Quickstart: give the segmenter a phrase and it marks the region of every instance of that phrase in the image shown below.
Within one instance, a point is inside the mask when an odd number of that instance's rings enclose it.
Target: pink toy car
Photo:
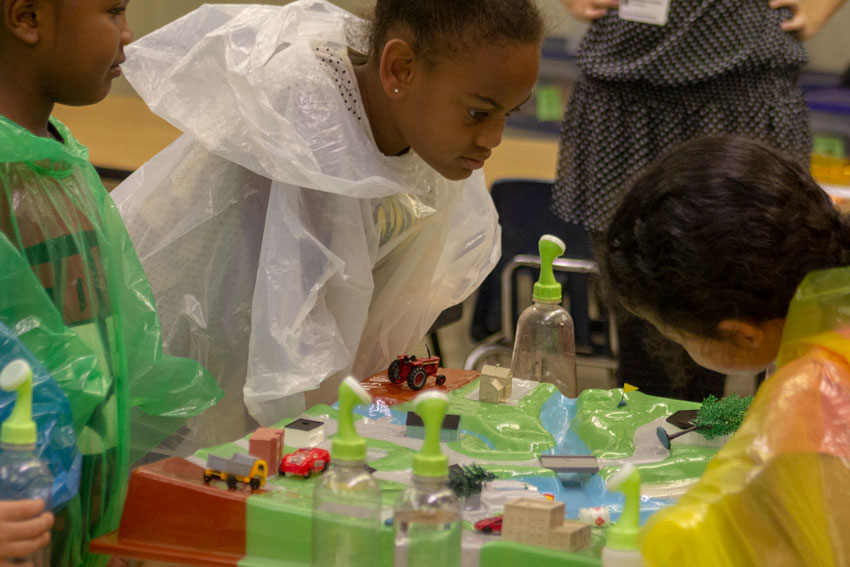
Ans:
[[[320,448],[311,448],[313,449],[302,448],[284,456],[281,462],[279,471],[281,476],[285,476],[286,473],[303,476],[305,478],[309,478],[311,474],[324,472],[327,468],[330,462],[330,456],[328,451]]]

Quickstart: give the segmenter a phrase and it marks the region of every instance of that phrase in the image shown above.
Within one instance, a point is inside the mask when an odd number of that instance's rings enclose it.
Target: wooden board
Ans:
[[[476,379],[480,376],[480,372],[473,370],[443,369],[439,368],[437,372],[446,376],[446,383],[441,386],[434,386],[434,377],[429,376],[426,386],[418,391],[411,390],[405,383],[399,384],[393,384],[389,379],[386,371],[380,372],[360,382],[364,389],[376,400],[380,399],[389,405],[410,401],[420,392],[435,389],[443,391],[450,391],[461,387]]]

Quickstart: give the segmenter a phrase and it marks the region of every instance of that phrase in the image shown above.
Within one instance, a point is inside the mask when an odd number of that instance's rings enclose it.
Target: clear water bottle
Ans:
[[[313,503],[311,554],[311,567],[373,567],[377,562],[381,521],[381,489],[366,467],[366,444],[364,439],[357,434],[353,420],[353,409],[358,403],[369,404],[371,399],[367,392],[352,378],[348,377],[341,384],[339,390],[339,429],[332,442],[330,470],[322,475],[314,488]]]
[[[0,388],[7,391],[17,390],[17,399],[12,413],[7,420],[3,422],[0,432],[0,501],[32,499],[43,499],[47,510],[50,506],[52,479],[48,466],[35,456],[36,440],[36,427],[31,417],[32,401],[32,371],[28,363],[22,360],[15,360],[7,366],[0,375]],[[0,564],[8,564],[24,567],[46,567],[50,566],[49,545],[25,557],[0,558]]]
[[[640,517],[640,473],[633,464],[628,463],[606,480],[605,484],[608,491],[619,491],[625,493],[624,505],[619,520],[608,528],[605,545],[602,550],[601,558],[603,567],[642,567],[644,563],[639,549]]]
[[[540,276],[533,289],[533,304],[522,312],[518,320],[511,366],[512,376],[516,378],[554,384],[565,397],[575,398],[578,394],[575,355],[576,351],[574,325],[570,314],[561,306],[562,294],[561,285],[555,280],[552,266],[554,259],[565,252],[564,242],[550,234],[540,237],[539,245],[541,264]]]
[[[394,509],[395,557],[394,567],[461,567],[461,531],[462,527],[461,502],[448,486],[448,462],[440,449],[439,434],[448,403],[446,396],[440,392],[430,391],[418,396],[414,402],[414,410],[421,416],[426,432],[421,451],[414,456],[413,473],[413,484],[402,493]]]

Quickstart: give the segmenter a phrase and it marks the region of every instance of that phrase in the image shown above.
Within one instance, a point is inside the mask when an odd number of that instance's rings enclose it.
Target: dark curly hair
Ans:
[[[703,337],[718,337],[718,324],[725,318],[761,322],[784,317],[796,288],[808,272],[846,264],[848,257],[848,226],[829,198],[799,162],[760,142],[739,136],[717,135],[692,140],[675,147],[650,165],[633,180],[606,233],[600,265],[612,295],[629,310],[652,317],[673,329]]]
[[[372,61],[379,58],[392,30],[397,27],[406,28],[412,37],[412,47],[431,66],[442,56],[453,55],[488,44],[511,43],[539,43],[542,39],[544,27],[541,15],[533,0],[377,0],[374,13],[370,44]]]

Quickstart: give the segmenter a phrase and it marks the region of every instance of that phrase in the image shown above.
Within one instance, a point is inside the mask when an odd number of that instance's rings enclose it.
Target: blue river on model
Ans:
[[[592,507],[608,507],[611,521],[616,521],[621,513],[624,500],[622,493],[607,491],[603,480],[599,475],[579,474],[564,474],[556,476],[531,476],[519,477],[515,479],[532,485],[542,493],[552,493],[557,501],[565,502],[566,518],[577,518],[581,508]],[[591,450],[569,426],[576,414],[576,400],[564,397],[556,391],[543,405],[540,417],[541,425],[554,437],[555,447],[546,454],[563,454],[586,455],[592,454]],[[394,424],[405,424],[407,412],[392,409],[384,405],[379,410],[374,404],[368,408],[359,405],[354,411],[357,415],[372,418],[389,415]],[[640,520],[642,524],[655,512],[672,504],[674,500],[642,497],[641,502]],[[459,433],[478,437],[490,448],[494,447],[492,442],[479,433],[461,428]],[[338,409],[338,402],[332,406]]]

